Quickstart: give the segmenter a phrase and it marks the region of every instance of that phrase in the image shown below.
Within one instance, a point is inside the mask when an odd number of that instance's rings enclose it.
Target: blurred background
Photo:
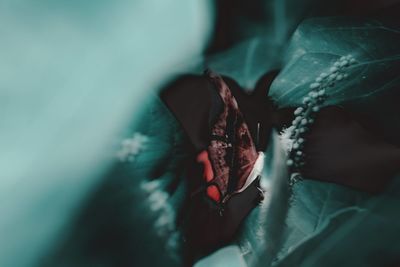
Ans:
[[[161,126],[175,124],[164,110],[149,111],[148,107],[159,89],[179,73],[201,73],[207,67],[236,79],[243,88],[252,88],[260,76],[269,70],[281,68],[285,62],[284,51],[293,32],[304,19],[311,17],[346,15],[381,19],[392,25],[398,26],[398,21],[388,14],[397,14],[399,5],[396,0],[376,1],[258,0],[254,1],[234,0],[166,0],[66,1],[0,0],[0,267],[56,266],[176,266],[170,254],[158,240],[158,235],[147,235],[151,230],[143,217],[147,210],[142,204],[142,194],[136,193],[146,172],[124,163],[131,161],[147,139],[139,133],[133,135],[141,126],[148,112],[153,112],[160,121],[149,127],[170,137],[178,132],[178,126]],[[165,153],[169,148],[158,145],[152,153]],[[118,153],[122,141],[127,138],[124,149]],[[159,194],[155,199],[162,200],[164,196]],[[165,138],[165,145],[172,140]]]

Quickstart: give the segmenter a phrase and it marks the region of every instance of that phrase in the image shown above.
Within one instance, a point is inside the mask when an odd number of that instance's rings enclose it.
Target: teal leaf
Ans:
[[[400,64],[400,32],[375,21],[369,21],[341,18],[317,18],[307,20],[301,24],[292,37],[286,55],[286,63],[281,73],[271,86],[270,95],[281,106],[297,106],[301,104],[302,97],[309,92],[309,85],[322,73],[328,73],[334,62],[343,56],[352,55],[358,62],[349,68],[347,79],[328,90],[329,99],[325,104],[336,104],[351,100],[370,97],[399,85],[400,79],[396,70]]]

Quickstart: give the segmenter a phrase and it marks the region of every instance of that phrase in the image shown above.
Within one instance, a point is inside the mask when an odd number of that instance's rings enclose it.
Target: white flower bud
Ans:
[[[309,103],[311,99],[308,97],[304,97],[303,102],[305,104]]]
[[[303,108],[302,107],[298,107],[294,112],[294,116],[295,114],[296,116],[301,114],[303,112]]]
[[[318,112],[320,109],[320,107],[318,106],[316,106],[312,108],[313,113],[314,112]]]
[[[313,91],[312,90],[309,94],[310,97],[312,98],[316,98],[318,96],[317,92]]]
[[[310,86],[311,89],[314,89],[319,87],[320,85],[320,83],[312,83]]]
[[[340,67],[343,67],[348,66],[349,62],[346,60],[345,60],[340,63]]]

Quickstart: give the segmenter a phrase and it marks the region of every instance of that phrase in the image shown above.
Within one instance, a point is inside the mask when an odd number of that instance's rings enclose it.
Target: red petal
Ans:
[[[209,182],[213,179],[214,175],[211,163],[209,158],[208,153],[206,150],[204,150],[197,156],[197,160],[198,162],[203,164],[204,169],[203,170],[203,176],[206,181]]]
[[[213,185],[211,185],[207,187],[207,195],[212,199],[217,202],[219,202],[221,197],[218,189],[217,186]]]

